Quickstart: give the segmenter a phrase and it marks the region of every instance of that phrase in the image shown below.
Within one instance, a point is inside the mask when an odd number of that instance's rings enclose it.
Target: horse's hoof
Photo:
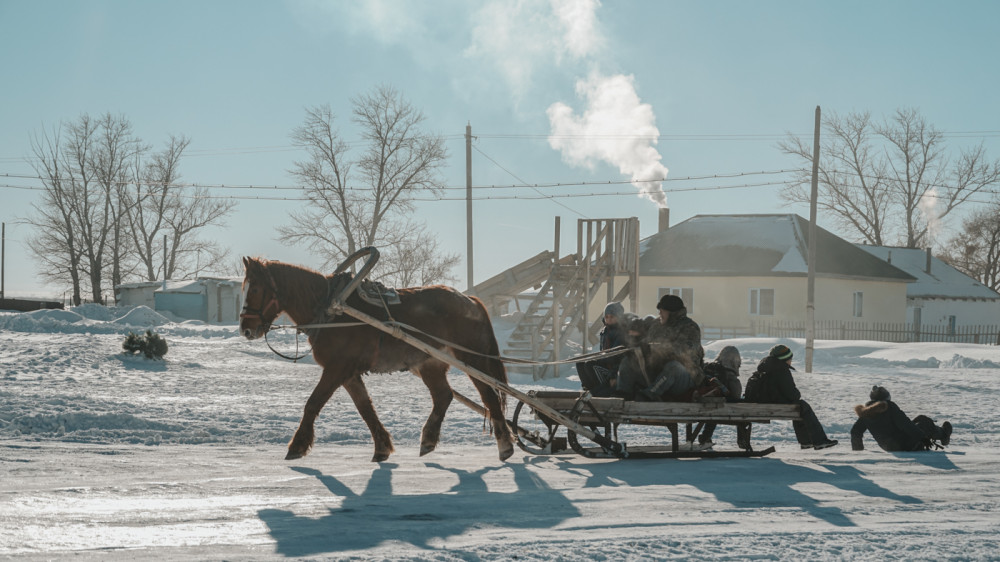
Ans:
[[[423,456],[435,450],[436,446],[437,445],[422,445],[420,449],[419,456]]]
[[[372,462],[382,462],[388,459],[389,455],[388,453],[375,453],[372,458]]]
[[[514,451],[513,445],[508,445],[508,446],[500,448],[499,453],[499,460],[504,461],[511,457]]]
[[[304,455],[300,453],[289,451],[286,455],[285,460],[293,460],[298,459],[304,457]]]

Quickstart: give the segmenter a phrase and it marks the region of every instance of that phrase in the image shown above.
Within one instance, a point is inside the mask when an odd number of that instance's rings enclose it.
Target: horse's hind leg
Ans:
[[[447,410],[453,398],[452,390],[447,380],[447,372],[449,365],[443,362],[431,358],[412,370],[424,383],[430,391],[433,405],[432,410],[422,429],[420,455],[425,455],[433,451],[439,442],[441,425]]]
[[[488,411],[492,425],[492,429],[497,442],[499,457],[501,461],[505,460],[513,454],[513,436],[507,424],[499,396],[495,390],[490,386],[473,378],[473,382],[479,393],[484,405]]]
[[[386,460],[394,450],[390,434],[381,422],[377,415],[367,390],[360,375],[352,378],[344,383],[344,387],[351,397],[359,413],[369,427],[374,443],[375,449],[372,462],[380,462]]]
[[[289,445],[285,460],[291,460],[300,458],[306,455],[312,447],[314,440],[314,423],[320,411],[334,393],[344,382],[345,377],[350,377],[351,373],[341,369],[324,368],[323,373],[319,382],[312,392],[304,408],[304,412],[298,428]]]

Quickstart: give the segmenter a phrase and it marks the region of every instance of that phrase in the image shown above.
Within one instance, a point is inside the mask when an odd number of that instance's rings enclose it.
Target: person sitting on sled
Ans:
[[[716,380],[723,390],[722,394],[728,402],[737,402],[741,400],[742,392],[742,384],[739,378],[739,371],[742,361],[740,353],[735,346],[727,345],[721,350],[714,361],[705,364],[703,370],[706,378]],[[698,438],[699,443],[704,446],[712,446],[714,432],[717,426],[716,422],[706,422]],[[738,436],[744,431],[748,431],[749,424],[737,424]]]
[[[873,386],[870,395],[870,401],[863,405],[857,405],[854,409],[859,418],[851,430],[851,442],[853,450],[864,450],[863,437],[867,430],[883,450],[892,452],[901,451],[920,451],[927,450],[935,446],[935,440],[942,446],[948,446],[953,426],[946,420],[939,428],[932,419],[921,414],[911,420],[890,398],[890,392],[881,386]]]
[[[681,298],[675,295],[663,295],[658,303],[659,319],[649,329],[647,338],[650,345],[650,349],[646,364],[648,374],[651,379],[649,386],[639,390],[637,397],[652,401],[662,400],[666,396],[680,396],[700,386],[704,379],[702,368],[704,357],[704,350],[701,344],[701,330],[697,323],[687,316],[687,310]]]
[[[755,372],[748,381],[744,393],[745,401],[757,403],[798,404],[802,420],[793,421],[793,428],[797,439],[802,449],[814,448],[818,450],[837,445],[839,441],[829,439],[811,406],[802,398],[791,374],[793,353],[786,345],[778,344],[773,347],[765,358],[761,360]]]
[[[616,356],[582,362],[576,364],[582,387],[596,397],[604,397],[611,396],[614,390],[615,378],[619,365],[622,361],[623,355]],[[623,305],[619,302],[611,302],[605,307],[603,321],[604,327],[599,334],[600,350],[605,351],[617,347],[627,345],[627,322],[626,315]]]

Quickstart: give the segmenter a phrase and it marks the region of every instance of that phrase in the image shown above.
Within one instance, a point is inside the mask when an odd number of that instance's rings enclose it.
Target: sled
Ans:
[[[752,424],[769,423],[773,420],[801,420],[798,404],[727,403],[724,398],[707,397],[695,402],[645,402],[629,401],[622,398],[595,398],[588,392],[558,391],[529,391],[529,400],[522,400],[516,405],[511,423],[518,428],[517,445],[526,452],[543,455],[560,453],[569,449],[585,457],[594,458],[626,457],[637,458],[761,457],[776,451],[773,446],[755,450],[751,442]],[[647,445],[630,447],[625,443],[619,443],[619,428],[630,425],[666,426],[670,434],[669,444],[651,446]],[[697,436],[707,422],[736,426],[738,431],[738,448],[733,450],[717,450],[697,445]],[[573,427],[566,426],[565,436],[559,435],[562,424],[546,414],[551,409],[602,437],[602,441],[619,444],[619,449],[613,450],[589,439],[583,439]],[[684,438],[682,443],[680,426],[684,426]]]

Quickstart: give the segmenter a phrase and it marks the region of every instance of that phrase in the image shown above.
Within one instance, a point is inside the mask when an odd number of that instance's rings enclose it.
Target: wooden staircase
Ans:
[[[559,360],[562,344],[573,330],[577,330],[591,342],[601,324],[601,318],[587,319],[587,308],[602,286],[608,285],[608,299],[620,300],[629,295],[633,310],[637,293],[638,271],[638,218],[627,219],[581,219],[578,223],[578,251],[559,260],[551,266],[549,276],[525,311],[509,338],[503,353],[506,357],[530,360],[537,363],[546,363]],[[543,364],[535,365],[507,363],[507,370],[514,373],[531,373],[535,380],[559,376],[560,366]],[[629,280],[617,295],[612,295],[614,276],[627,273]],[[583,226],[586,226],[586,246],[584,242]]]

